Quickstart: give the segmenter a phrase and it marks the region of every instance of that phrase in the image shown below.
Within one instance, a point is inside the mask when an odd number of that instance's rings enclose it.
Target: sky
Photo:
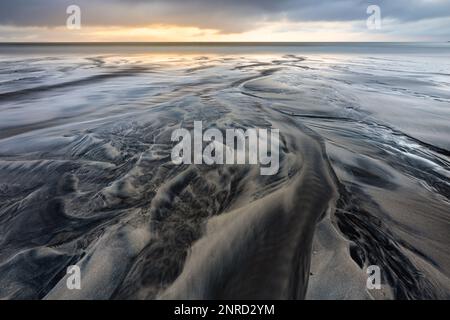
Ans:
[[[234,41],[425,41],[450,41],[450,0],[250,0],[0,0],[0,42],[28,41],[33,42],[78,41]],[[73,11],[67,12],[67,8],[72,5],[80,7],[80,16],[75,16]],[[80,22],[80,29],[73,28],[76,21]],[[373,5],[380,9],[373,9]]]

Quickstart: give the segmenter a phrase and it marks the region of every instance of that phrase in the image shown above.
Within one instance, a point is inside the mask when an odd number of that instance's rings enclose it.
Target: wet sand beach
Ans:
[[[419,44],[355,46],[334,44],[311,46],[202,46],[198,47],[94,46],[0,46],[0,299],[450,299],[450,44]],[[202,121],[205,128],[280,129],[279,172],[271,176],[260,175],[259,165],[172,164],[172,131],[180,128],[193,129],[194,121]],[[77,264],[81,268],[82,290],[69,290],[66,285],[66,267]],[[367,290],[367,266],[380,266],[382,283],[381,290]]]

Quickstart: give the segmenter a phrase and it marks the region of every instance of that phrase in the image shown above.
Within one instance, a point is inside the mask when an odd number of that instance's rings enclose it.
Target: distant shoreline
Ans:
[[[319,46],[352,45],[395,45],[428,44],[445,44],[450,42],[0,42],[0,46],[64,46],[125,46],[194,46],[257,46]]]

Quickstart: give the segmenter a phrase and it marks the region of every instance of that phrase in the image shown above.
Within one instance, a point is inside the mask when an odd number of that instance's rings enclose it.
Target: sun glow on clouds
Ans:
[[[171,41],[176,42],[243,41],[280,42],[287,41],[379,41],[387,39],[382,34],[362,32],[360,28],[355,28],[354,23],[344,22],[297,22],[281,21],[279,22],[267,22],[261,23],[255,28],[249,31],[238,33],[224,33],[214,29],[205,29],[197,27],[158,24],[145,27],[98,27],[86,26],[79,30],[69,30],[64,27],[49,28],[45,27],[20,27],[22,28],[0,26],[0,41],[46,41],[51,42],[55,41],[106,42],[110,41],[127,42],[162,42]]]
[[[67,30],[64,23],[76,13],[67,14],[67,6],[73,1],[65,0],[58,1],[50,0],[18,0],[14,1],[0,0],[0,41],[80,41],[84,42],[105,41],[178,41],[357,41],[448,41],[450,37],[450,11],[449,0],[415,0],[377,1],[380,7],[381,29],[369,30],[365,22],[371,15],[367,13],[368,2],[357,0],[347,0],[343,1],[327,0],[314,1],[308,0],[230,0],[222,1],[200,0],[154,0],[150,1],[138,0],[77,0],[82,30]]]
[[[211,39],[219,32],[217,30],[209,29],[202,29],[195,27],[184,27],[172,25],[151,25],[153,26],[134,28],[104,28],[92,30],[89,34],[89,37],[95,41],[154,41],[158,42],[171,41],[201,41],[206,38]]]

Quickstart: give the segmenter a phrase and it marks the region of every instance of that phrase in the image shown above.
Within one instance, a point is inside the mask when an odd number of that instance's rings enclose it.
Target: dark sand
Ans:
[[[450,298],[450,125],[450,69],[448,49],[420,54],[388,52],[378,53],[331,53],[329,48],[323,52],[293,52],[289,48],[271,52],[218,52],[195,53],[59,54],[0,55],[0,299],[393,299]],[[257,165],[172,165],[170,133],[177,128],[190,128],[197,119],[214,128],[280,128],[280,170],[275,176],[261,176]],[[65,275],[67,266],[78,263],[82,272],[82,290],[67,290]],[[382,290],[366,290],[366,267],[378,264],[382,273]]]

